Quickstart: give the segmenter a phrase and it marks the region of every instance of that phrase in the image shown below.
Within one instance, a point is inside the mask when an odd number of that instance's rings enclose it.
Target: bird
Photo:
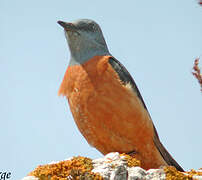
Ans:
[[[145,169],[157,168],[167,166],[173,166],[180,171],[184,171],[182,167],[176,162],[166,149],[161,142],[148,110],[134,80],[128,71],[109,51],[100,26],[94,20],[88,19],[79,19],[71,22],[59,21],[57,23],[63,27],[70,53],[70,61],[59,89],[58,94],[63,96],[67,99],[75,122],[78,128],[90,146],[94,147],[104,155],[111,152],[125,153],[134,157],[141,161],[141,167]]]

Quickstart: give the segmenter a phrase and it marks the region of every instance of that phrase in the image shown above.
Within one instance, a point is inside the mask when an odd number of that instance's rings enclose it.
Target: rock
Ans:
[[[32,176],[27,176],[22,179],[23,180],[39,180],[39,178]]]
[[[146,176],[146,180],[152,179],[155,180],[162,180],[166,179],[166,175],[163,169],[149,169],[147,172]]]
[[[82,157],[76,157],[70,158],[66,160],[57,162],[53,162],[45,165],[41,165],[31,172],[25,177],[21,180],[53,180],[51,179],[62,180],[66,179],[69,180],[79,179],[86,180],[95,180],[93,179],[100,180],[162,180],[169,179],[167,180],[178,179],[195,179],[202,180],[202,170],[197,170],[199,171],[192,170],[188,172],[183,173],[178,171],[173,167],[170,166],[158,169],[150,169],[146,171],[140,167],[140,162],[134,158],[128,155],[116,153],[110,153],[101,158],[92,160],[88,158]]]
[[[128,173],[128,179],[131,180],[136,180],[145,179],[146,174],[146,170],[143,169],[139,167],[131,167],[127,169]]]

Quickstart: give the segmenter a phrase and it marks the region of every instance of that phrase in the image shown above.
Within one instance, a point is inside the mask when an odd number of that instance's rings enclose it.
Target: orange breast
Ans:
[[[147,169],[152,167],[154,168],[164,164],[166,164],[153,143],[153,124],[146,109],[143,107],[142,103],[136,94],[131,88],[130,84],[124,86],[119,79],[118,75],[108,62],[109,56],[96,56],[82,65],[69,66],[67,70],[58,93],[67,97],[74,119],[80,131],[86,139],[88,143],[96,148],[104,154],[111,152],[124,152],[137,151],[136,158],[140,159],[143,167]]]

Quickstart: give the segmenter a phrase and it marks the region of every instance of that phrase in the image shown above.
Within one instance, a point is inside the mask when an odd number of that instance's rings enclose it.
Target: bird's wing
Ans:
[[[125,67],[117,60],[113,57],[110,57],[108,62],[109,62],[113,69],[115,70],[123,84],[125,85],[129,83],[132,87],[132,88],[137,95],[141,101],[145,109],[147,109],[142,97],[136,85],[134,80]]]
[[[147,109],[143,99],[136,85],[134,80],[125,67],[117,60],[113,57],[110,57],[108,62],[109,62],[112,67],[117,73],[120,79],[124,85],[128,84],[129,82],[132,87],[132,88],[137,95],[141,101],[143,105],[143,106],[147,111],[149,115],[149,113]],[[154,138],[153,136],[154,143],[160,153],[167,164],[172,166],[176,167],[176,169],[180,171],[184,171],[181,167],[172,157],[165,148],[160,141],[158,134],[154,125],[153,124],[154,132]]]

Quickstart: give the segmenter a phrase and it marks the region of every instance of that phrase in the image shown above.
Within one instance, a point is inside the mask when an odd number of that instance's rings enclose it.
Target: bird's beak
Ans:
[[[76,31],[76,26],[74,24],[66,22],[60,21],[56,22],[63,27],[66,31]]]

